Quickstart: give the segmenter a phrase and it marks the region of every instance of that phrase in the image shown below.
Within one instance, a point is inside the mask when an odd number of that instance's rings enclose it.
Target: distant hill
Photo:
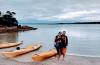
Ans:
[[[76,22],[76,24],[100,24],[100,22]]]
[[[73,23],[57,23],[60,24],[100,24],[100,22],[75,22]]]
[[[99,21],[95,22],[97,21],[92,22],[94,21],[88,22],[89,21],[83,22],[85,21],[81,22],[83,21],[73,20],[68,20],[56,21],[45,20],[40,20],[34,19],[30,20],[27,20],[18,22],[24,24],[24,23],[27,24],[100,24],[100,22]]]

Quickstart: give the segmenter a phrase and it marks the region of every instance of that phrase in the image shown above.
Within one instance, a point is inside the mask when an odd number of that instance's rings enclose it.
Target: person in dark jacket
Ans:
[[[68,37],[66,35],[66,31],[63,31],[62,34],[61,39],[62,37],[62,48],[63,60],[65,57],[68,44]]]
[[[59,61],[59,59],[62,54],[62,37],[61,39],[62,32],[59,32],[57,36],[55,38],[55,45],[54,45],[57,51],[58,59]]]

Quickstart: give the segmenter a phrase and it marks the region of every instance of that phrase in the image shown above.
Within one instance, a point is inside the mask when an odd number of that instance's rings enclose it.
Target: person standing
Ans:
[[[62,49],[63,61],[66,55],[66,52],[68,44],[68,37],[66,35],[66,31],[63,31],[62,34],[61,39],[62,37],[62,46],[63,44]]]
[[[59,32],[57,36],[56,34],[55,41],[55,45],[54,45],[57,51],[58,59],[59,61],[59,59],[62,54],[62,37],[61,39],[62,32]]]

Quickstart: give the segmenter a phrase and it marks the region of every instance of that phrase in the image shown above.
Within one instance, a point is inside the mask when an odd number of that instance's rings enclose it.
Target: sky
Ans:
[[[18,19],[17,20],[25,22],[25,21],[27,22],[32,21],[30,22],[34,22],[34,20],[38,20],[41,21],[41,19],[43,23],[44,19],[46,21],[50,21],[48,22],[53,21],[54,23],[54,21],[58,22],[57,21],[63,22],[61,21],[70,22],[74,21],[73,22],[77,21],[81,22],[86,21],[100,21],[100,0],[0,0],[0,11],[4,12],[3,13],[7,11],[12,11],[16,12],[16,16],[14,16]]]

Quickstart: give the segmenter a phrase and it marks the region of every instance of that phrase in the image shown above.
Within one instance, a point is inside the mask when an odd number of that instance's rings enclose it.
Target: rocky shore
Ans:
[[[11,32],[16,32],[25,31],[32,30],[36,30],[38,28],[34,28],[29,26],[22,26],[20,25],[18,26],[7,27],[5,26],[0,26],[0,33],[4,33]]]

